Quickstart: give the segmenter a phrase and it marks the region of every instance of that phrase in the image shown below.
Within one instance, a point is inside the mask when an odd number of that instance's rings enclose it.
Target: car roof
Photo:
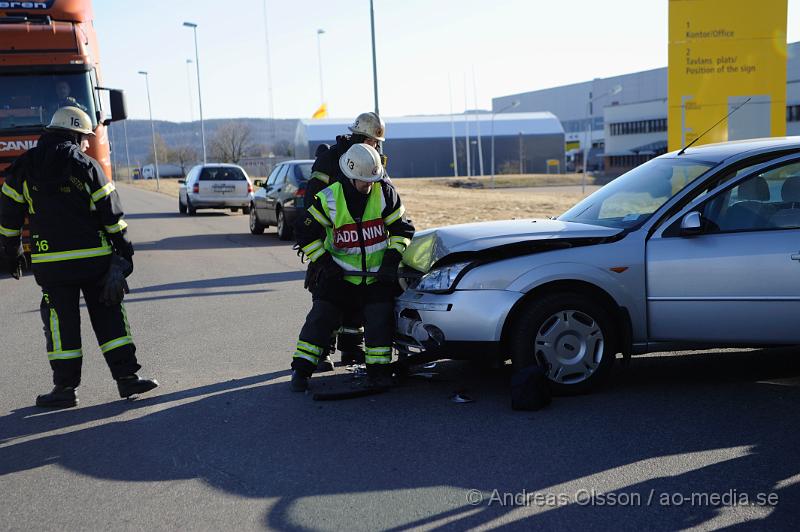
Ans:
[[[201,167],[206,168],[237,168],[242,169],[242,167],[241,166],[229,163],[206,163],[204,164],[200,164]]]
[[[776,137],[741,140],[690,147],[679,157],[679,150],[662,155],[663,158],[681,158],[694,159],[717,163],[733,157],[746,157],[763,153],[796,149],[800,151],[800,136],[793,136],[789,137]]]
[[[283,161],[277,164],[305,164],[309,163],[313,164],[316,160],[307,159],[304,159],[300,160],[291,160]]]

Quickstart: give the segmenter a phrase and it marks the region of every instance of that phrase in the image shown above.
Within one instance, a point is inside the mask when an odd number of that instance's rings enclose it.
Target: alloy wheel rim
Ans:
[[[251,207],[250,214],[250,218],[249,220],[250,224],[250,228],[251,230],[255,230],[256,222],[255,214],[255,210]]]
[[[602,360],[605,342],[601,327],[596,320],[584,312],[576,310],[562,310],[545,319],[536,335],[534,346],[537,362],[545,366],[547,376],[551,381],[562,384],[574,384],[588,380],[597,370]]]
[[[278,233],[282,234],[284,229],[284,217],[283,212],[279,210],[277,216],[277,229]]]

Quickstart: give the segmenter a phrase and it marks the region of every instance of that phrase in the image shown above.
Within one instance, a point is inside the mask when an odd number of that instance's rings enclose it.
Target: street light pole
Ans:
[[[374,111],[376,115],[380,115],[379,111],[378,96],[377,69],[376,55],[375,32],[373,0],[370,0],[370,10],[371,32],[372,52],[373,74],[374,102]]]
[[[508,105],[504,107],[496,113],[493,110],[491,117],[491,188],[495,188],[495,145],[494,124],[495,114],[500,114],[505,111],[511,108],[517,107],[520,103],[517,99]]]
[[[130,157],[129,150],[128,138],[127,129],[127,120],[123,120],[123,126],[125,142],[126,156],[128,172],[128,179],[130,183],[132,180],[132,174]]]
[[[157,190],[160,190],[160,177],[159,173],[157,151],[155,131],[152,113],[152,108],[149,87],[149,75],[147,71],[139,71],[138,74],[145,76],[148,103],[149,115],[151,126],[154,162],[154,168],[157,185]]]
[[[191,87],[190,65],[193,63],[193,60],[186,58],[187,87],[189,99],[190,119],[190,123],[194,121],[193,114],[193,99]]]
[[[197,75],[198,93],[200,117],[201,134],[203,158],[204,165],[207,163],[207,155],[203,113],[200,76],[199,55],[197,36],[197,24],[189,22],[184,22],[183,26],[193,29],[196,58],[195,56],[195,63]]]
[[[320,36],[326,32],[322,29],[317,29],[318,60],[319,68],[320,92],[320,96],[321,104],[324,104],[325,101],[324,96],[323,73],[322,61],[321,50],[321,40]]]

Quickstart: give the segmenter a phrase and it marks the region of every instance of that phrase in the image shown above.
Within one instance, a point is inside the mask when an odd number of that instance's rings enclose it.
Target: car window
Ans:
[[[305,182],[309,180],[311,175],[313,163],[304,163],[302,164],[298,164],[294,166],[294,175],[295,179],[299,182]]]
[[[279,165],[273,169],[273,170],[270,174],[266,183],[267,186],[270,186],[274,184],[279,174],[283,173],[285,165]]]
[[[275,181],[275,185],[279,185],[283,184],[286,180],[287,175],[289,170],[292,166],[292,165],[287,164],[282,166],[282,168],[280,172],[279,172]]]
[[[706,233],[753,231],[793,228],[800,228],[800,162],[793,161],[755,175],[719,193],[702,207],[702,213],[707,227]]]
[[[622,228],[627,228],[641,224],[673,196],[713,167],[713,164],[689,159],[665,158],[658,158],[647,162],[621,176],[580,202],[557,219],[561,220]]]
[[[241,169],[234,167],[204,167],[200,174],[200,181],[246,181],[246,177]]]

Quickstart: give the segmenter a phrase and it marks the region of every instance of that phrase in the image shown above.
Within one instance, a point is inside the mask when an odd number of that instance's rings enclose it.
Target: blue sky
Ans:
[[[477,87],[477,107],[489,108],[492,97],[636,71],[667,66],[667,0],[481,0],[374,0],[381,114],[388,116],[449,113],[448,77],[452,85],[454,112],[465,109],[465,78],[468,109],[473,107],[473,68]],[[207,118],[268,116],[268,107],[263,0],[94,0],[95,26],[99,34],[105,84],[127,90],[131,118],[146,118],[147,106],[143,76],[136,75],[137,70],[149,70],[154,118],[177,121],[198,117],[195,74],[187,81],[186,58],[194,59],[192,32],[181,23],[188,20],[198,24],[204,114]],[[323,78],[325,96],[331,117],[351,117],[373,106],[369,0],[267,0],[274,111],[275,118],[308,118],[320,103],[317,31],[321,27]],[[788,42],[800,41],[800,0],[789,0]]]

